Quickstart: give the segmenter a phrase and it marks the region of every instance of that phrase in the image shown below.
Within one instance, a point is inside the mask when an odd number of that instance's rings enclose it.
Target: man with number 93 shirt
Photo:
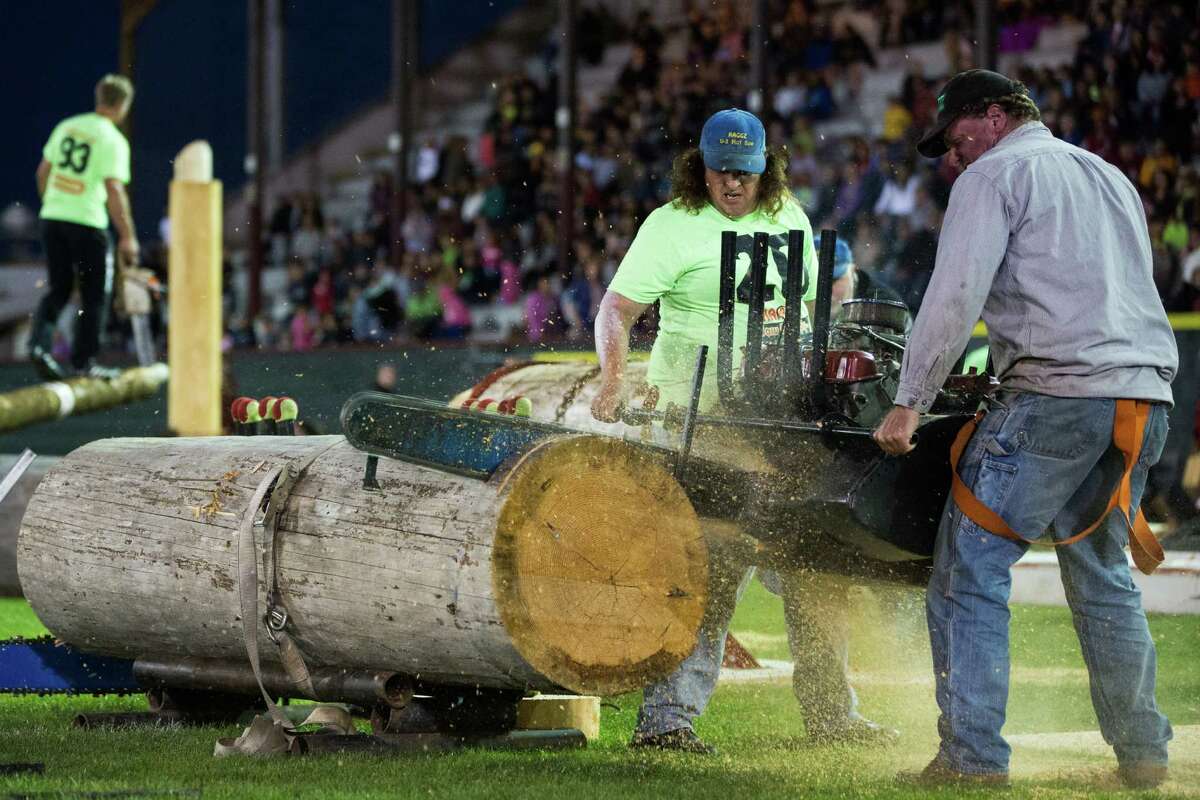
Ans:
[[[48,290],[34,313],[29,352],[36,369],[47,381],[65,378],[68,372],[54,360],[51,350],[56,322],[78,279],[81,308],[77,318],[71,360],[75,373],[110,378],[114,373],[94,364],[112,283],[108,259],[108,230],[110,215],[118,234],[118,254],[124,265],[137,266],[139,246],[125,188],[130,179],[130,152],[127,140],[118,127],[128,113],[133,97],[133,86],[126,77],[111,74],[103,77],[95,87],[96,111],[66,118],[53,129],[36,172],[48,272]]]

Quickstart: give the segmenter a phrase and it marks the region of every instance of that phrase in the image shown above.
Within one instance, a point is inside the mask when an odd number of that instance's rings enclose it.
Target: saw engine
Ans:
[[[798,412],[811,418],[824,418],[826,422],[874,429],[892,408],[899,384],[901,366],[912,318],[902,302],[884,299],[858,298],[843,302],[841,315],[830,324],[825,358],[823,407],[810,401],[801,403]],[[993,378],[972,373],[950,375],[930,413],[940,415],[973,413],[981,400],[997,388]],[[769,386],[778,384],[784,349],[783,345],[765,345],[758,365],[747,363],[743,374],[743,385]],[[801,380],[812,382],[812,334],[802,340]],[[759,396],[759,404],[767,399]]]
[[[836,231],[822,231],[812,332],[805,337],[801,329],[805,277],[802,269],[803,231],[790,231],[783,295],[786,302],[782,334],[776,342],[764,342],[762,333],[767,265],[767,233],[755,234],[750,266],[746,345],[735,382],[734,331],[736,233],[724,232],[722,242],[716,369],[720,414],[698,414],[707,348],[698,353],[690,406],[650,415],[683,430],[681,453],[687,459],[694,429],[708,426],[732,430],[763,453],[775,468],[770,473],[745,474],[746,503],[736,516],[748,532],[778,550],[789,552],[793,564],[845,574],[922,583],[930,565],[937,523],[950,488],[949,447],[959,429],[999,385],[992,376],[975,374],[951,375],[918,429],[915,451],[902,458],[885,457],[870,435],[893,406],[912,318],[902,303],[879,299],[856,299],[845,302],[838,320],[831,320],[832,277]]]

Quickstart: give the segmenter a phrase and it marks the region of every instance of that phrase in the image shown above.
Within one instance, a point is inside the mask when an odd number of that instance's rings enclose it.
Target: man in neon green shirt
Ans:
[[[29,354],[40,375],[49,380],[62,379],[66,373],[50,354],[55,323],[78,280],[81,304],[72,351],[72,364],[76,372],[111,378],[113,372],[94,364],[112,283],[108,259],[108,228],[110,217],[118,233],[118,255],[126,265],[137,265],[139,246],[125,188],[130,179],[129,144],[117,126],[127,115],[133,96],[132,83],[121,75],[105,75],[95,87],[96,111],[69,117],[55,127],[44,148],[37,174],[47,262],[49,288],[33,316]]]
[[[745,342],[748,307],[748,274],[753,233],[763,230],[771,235],[764,310],[764,343],[781,334],[784,308],[781,271],[786,271],[788,230],[799,229],[805,232],[803,299],[809,308],[815,296],[815,258],[810,221],[788,191],[785,171],[786,159],[780,152],[767,157],[760,137],[752,149],[743,144],[747,138],[717,136],[718,146],[728,149],[728,169],[720,171],[708,167],[700,149],[689,150],[678,159],[672,176],[674,199],[650,214],[639,230],[601,303],[596,324],[597,347],[602,369],[602,386],[592,411],[600,421],[616,422],[625,399],[624,373],[630,329],[643,312],[657,300],[660,306],[660,324],[647,372],[647,381],[658,388],[660,401],[687,404],[697,349],[706,343],[715,357],[717,333],[721,232],[731,230],[738,232],[734,342],[735,368]],[[757,119],[747,112],[733,109],[717,113],[706,125],[726,125],[720,133],[743,134],[736,125]],[[708,362],[701,407],[712,406],[716,392],[714,356]]]
[[[745,343],[748,291],[741,288],[749,269],[752,235],[759,230],[770,234],[763,341],[781,334],[784,305],[781,271],[786,272],[788,229],[805,231],[803,299],[810,320],[815,293],[815,253],[810,222],[787,188],[785,153],[766,150],[764,128],[754,115],[736,108],[714,113],[703,128],[700,144],[677,157],[672,173],[672,201],[653,212],[642,225],[600,305],[595,328],[602,386],[592,406],[593,417],[606,423],[619,420],[626,393],[625,372],[630,331],[635,321],[656,300],[660,305],[660,324],[647,372],[647,381],[659,390],[659,400],[687,404],[698,346],[707,344],[714,353],[717,338],[721,232],[734,229],[738,234],[735,360]],[[754,569],[715,547],[710,552],[708,605],[695,650],[671,676],[646,688],[632,746],[700,753],[714,752],[695,735],[691,722],[704,710],[715,687],[730,620],[737,600]],[[826,633],[818,614],[790,588],[786,593],[791,648],[799,671],[808,675],[814,691],[797,692],[810,736],[820,741],[864,740],[883,730],[859,716],[834,639]],[[702,409],[715,403],[715,376],[708,374],[701,400]]]

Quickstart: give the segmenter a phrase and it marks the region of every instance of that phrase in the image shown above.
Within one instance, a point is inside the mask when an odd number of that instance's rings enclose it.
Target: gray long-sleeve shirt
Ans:
[[[1066,397],[1128,398],[1172,402],[1170,384],[1179,363],[1174,337],[1153,281],[1151,247],[1142,204],[1134,188],[1120,171],[1097,156],[1056,138],[1039,122],[1028,123],[1011,132],[967,168],[954,183],[939,241],[935,269],[908,343],[895,404],[927,412],[980,317],[986,323],[993,362],[1003,388]]]

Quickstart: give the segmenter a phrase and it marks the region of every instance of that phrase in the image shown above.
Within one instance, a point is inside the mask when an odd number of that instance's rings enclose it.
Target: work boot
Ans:
[[[897,774],[896,781],[901,784],[921,786],[930,788],[951,786],[989,788],[1007,788],[1009,784],[1008,772],[978,773],[967,773],[956,770],[935,758],[921,772],[903,771]]]
[[[689,728],[681,728],[658,734],[635,733],[630,743],[630,748],[640,748],[690,753],[704,755],[715,755],[717,751],[714,747],[705,743]]]
[[[895,744],[899,738],[899,731],[883,726],[868,719],[860,717],[846,720],[843,725],[833,726],[811,726],[808,731],[808,736],[812,743],[820,745],[853,744],[889,746]]]
[[[1120,779],[1125,786],[1132,789],[1151,789],[1157,787],[1168,778],[1168,768],[1167,764],[1143,761],[1120,764],[1117,771]]]
[[[48,351],[38,345],[30,349],[30,360],[39,376],[46,381],[60,381],[66,378],[66,371]]]

